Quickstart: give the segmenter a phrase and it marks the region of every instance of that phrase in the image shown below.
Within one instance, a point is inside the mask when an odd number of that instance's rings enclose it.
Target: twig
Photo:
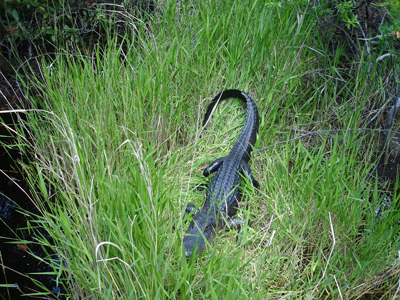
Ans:
[[[338,289],[340,298],[343,300],[343,297],[341,292],[340,287],[337,280],[335,275],[333,275],[336,285]]]
[[[396,56],[396,55],[391,53],[388,53],[384,54],[380,56],[376,59],[376,63],[377,62],[384,59],[385,58],[389,56]]]
[[[370,47],[368,41],[368,40],[365,40],[365,43],[367,49],[367,53],[370,55],[371,55],[370,52]],[[364,39],[367,39],[366,38],[366,36],[364,31],[361,25],[359,27],[364,37]],[[367,27],[367,23],[366,26],[366,30],[368,29]]]
[[[341,132],[362,131],[369,131],[384,132],[388,132],[391,130],[387,129],[383,129],[363,128],[357,128],[355,129],[345,129],[325,130],[321,130],[310,132],[288,140],[286,141],[281,141],[279,142],[264,148],[252,151],[252,154],[263,151],[267,150],[278,145],[288,143],[308,136],[319,135],[317,134],[324,133]]]
[[[366,125],[369,125],[374,119],[378,117],[381,112],[389,102],[391,102],[394,97],[395,96],[393,96],[389,98],[378,111],[375,115]]]
[[[368,41],[375,39],[382,38],[383,36],[384,35],[379,35],[374,37],[368,38],[359,38],[359,40]]]

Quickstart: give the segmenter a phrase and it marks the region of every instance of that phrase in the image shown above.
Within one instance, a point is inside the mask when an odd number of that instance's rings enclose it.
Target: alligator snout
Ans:
[[[206,231],[202,234],[196,235],[197,234],[190,235],[190,233],[189,233],[184,237],[183,242],[185,250],[185,255],[188,260],[192,255],[195,255],[201,253],[204,249],[206,242],[211,243],[213,242],[215,236],[215,232],[212,228],[212,230]]]
[[[184,237],[183,242],[185,250],[185,255],[187,259],[191,257],[192,254],[198,254],[202,252],[207,242],[210,244],[212,243],[215,237],[216,231],[216,225],[215,218],[205,213],[200,213],[194,217],[194,220],[190,224],[187,232]]]

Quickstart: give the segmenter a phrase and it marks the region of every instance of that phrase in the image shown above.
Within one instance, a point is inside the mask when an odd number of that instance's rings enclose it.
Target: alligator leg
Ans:
[[[197,209],[196,208],[193,204],[188,203],[190,204],[186,204],[188,205],[186,206],[185,211],[183,215],[182,220],[185,220],[186,216],[192,212],[194,209],[194,213],[191,215],[193,216],[199,213],[201,211]],[[175,225],[175,223],[172,228],[174,231],[176,227]],[[186,224],[186,221],[185,222]]]
[[[206,177],[215,172],[216,172],[223,163],[225,157],[221,157],[223,158],[219,158],[212,163],[204,170],[203,175]],[[206,189],[208,185],[209,184],[203,183],[202,184],[196,185],[193,189],[193,190],[202,191]]]
[[[239,216],[234,216],[236,217],[229,218],[227,221],[228,224],[230,228],[234,228],[238,227],[239,228],[245,223],[245,219]],[[239,233],[241,230],[240,228]]]
[[[226,157],[222,157],[217,159],[213,162],[204,170],[203,175],[206,177],[215,172],[216,172],[223,163]]]
[[[207,184],[206,183],[202,183],[194,186],[192,186],[194,192],[195,191],[203,191],[207,188]]]
[[[246,176],[252,183],[254,187],[259,188],[260,185],[259,185],[258,181],[254,178],[248,165],[243,159],[241,162],[242,174]]]
[[[187,215],[191,213],[193,211],[195,212],[191,215],[194,216],[200,212],[197,208],[196,210],[196,206],[193,206],[195,205],[188,203],[190,204],[187,204],[183,217],[183,219],[185,219]]]
[[[237,233],[236,243],[239,245],[243,244],[242,243],[242,237],[243,233],[242,228],[245,224],[246,223],[246,219],[242,217],[238,216],[235,216],[235,217],[228,219],[228,223],[229,227],[234,228],[239,228],[238,235]],[[242,246],[246,247],[246,243]]]

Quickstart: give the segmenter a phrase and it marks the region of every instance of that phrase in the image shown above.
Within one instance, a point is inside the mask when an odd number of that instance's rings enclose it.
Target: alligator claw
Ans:
[[[238,245],[242,245],[243,226],[244,225],[246,224],[246,219],[242,217],[238,216],[231,218],[228,219],[228,224],[230,228],[239,228],[239,230],[237,234],[236,242]],[[244,245],[243,243],[243,247],[247,248],[247,243],[245,243]],[[249,221],[248,225],[250,223]]]
[[[239,216],[235,216],[237,217],[229,218],[227,221],[229,227],[231,228],[240,227],[245,223],[245,219]]]

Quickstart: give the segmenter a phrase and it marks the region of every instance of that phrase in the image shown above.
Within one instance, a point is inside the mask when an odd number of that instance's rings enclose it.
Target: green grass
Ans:
[[[224,232],[199,256],[186,261],[182,252],[182,239],[186,226],[181,219],[185,205],[190,202],[202,206],[205,193],[191,191],[191,186],[205,181],[200,171],[216,158],[227,154],[240,133],[245,113],[240,102],[231,100],[221,104],[205,129],[201,127],[205,107],[216,94],[229,87],[245,90],[255,99],[260,113],[260,127],[256,149],[288,140],[304,131],[327,129],[352,129],[363,126],[377,89],[383,89],[380,79],[366,84],[367,76],[360,72],[338,88],[338,58],[329,58],[313,37],[316,21],[312,11],[298,3],[275,4],[252,0],[222,1],[187,1],[179,7],[172,1],[160,2],[160,12],[152,17],[150,25],[139,24],[137,32],[125,37],[123,45],[113,42],[105,48],[97,48],[90,57],[72,53],[57,55],[51,63],[43,62],[42,84],[36,83],[42,97],[30,98],[34,109],[27,112],[28,120],[21,125],[21,147],[27,153],[34,153],[34,162],[26,168],[34,199],[43,215],[39,222],[53,237],[55,245],[41,239],[59,255],[47,258],[72,298],[105,299],[309,299],[355,299],[373,290],[393,297],[397,288],[399,272],[397,221],[400,215],[393,205],[383,220],[374,219],[375,204],[381,196],[382,186],[372,179],[365,181],[375,165],[371,162],[377,135],[356,130],[329,134],[329,138],[311,137],[279,145],[252,155],[251,168],[262,187],[257,191],[247,182],[243,188],[244,197],[239,212],[253,222],[243,230],[247,247],[237,247],[235,231]],[[323,56],[326,70],[318,70],[317,63]]]

